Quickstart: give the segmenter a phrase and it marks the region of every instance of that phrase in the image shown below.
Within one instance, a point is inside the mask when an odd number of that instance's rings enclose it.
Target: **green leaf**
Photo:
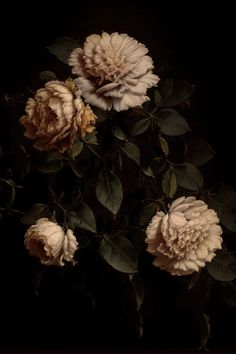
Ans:
[[[235,279],[236,279],[236,258],[231,255],[228,252],[224,251],[223,253],[216,256],[211,262],[207,264],[207,269],[209,274],[215,279],[219,281],[231,281]]]
[[[142,134],[146,131],[147,131],[150,125],[151,121],[150,117],[145,119],[140,120],[132,127],[131,134],[133,136],[137,136]]]
[[[105,235],[100,244],[99,250],[101,255],[106,261],[110,265],[115,269],[121,272],[128,273],[138,273],[138,261],[136,251],[132,243],[127,239],[123,237],[119,236],[113,236],[109,237]]]
[[[167,197],[172,198],[175,194],[177,190],[177,182],[175,174],[172,170],[169,169],[164,175],[162,179],[162,187],[163,191]]]
[[[48,81],[57,80],[57,78],[55,74],[51,71],[46,71],[48,70],[40,72],[39,76],[39,80],[43,83],[47,83]]]
[[[174,80],[171,78],[169,78],[165,80],[160,88],[161,90],[162,102],[160,103],[164,106],[170,107],[178,105],[184,102],[192,95],[194,87],[187,82],[183,80]]]
[[[154,92],[154,102],[156,106],[159,106],[161,104],[162,98],[159,92],[157,92],[159,91],[155,89]]]
[[[202,176],[199,170],[194,165],[187,163],[183,163],[185,164],[177,165],[174,167],[174,171],[176,175],[177,183],[180,186],[189,190],[199,190],[203,185],[204,181]]]
[[[37,220],[43,217],[48,217],[47,205],[46,205],[42,203],[36,203],[38,204],[34,204],[24,215],[21,219],[22,223],[29,225],[35,224]]]
[[[215,153],[211,146],[205,141],[201,139],[192,139],[189,143],[188,141],[187,150],[186,161],[195,165],[198,166],[202,165],[206,163],[213,157]]]
[[[149,166],[146,168],[142,168],[142,171],[144,174],[145,175],[148,177],[154,178],[155,180],[155,176],[151,167]]]
[[[172,78],[167,78],[165,79],[160,81],[159,87],[159,91],[162,98],[162,102],[166,100],[167,98],[171,96],[173,89],[174,83],[174,79]]]
[[[63,167],[63,160],[62,156],[56,153],[52,153],[48,155],[45,161],[38,166],[38,170],[43,173],[54,173],[60,171]]]
[[[115,127],[113,127],[112,130],[113,135],[119,140],[123,141],[127,139],[127,138],[124,132],[117,126]]]
[[[182,135],[189,131],[190,131],[189,125],[188,124],[184,117],[183,117],[176,111],[172,109],[162,109],[162,110],[158,112],[158,114],[157,121],[161,131],[163,134],[171,136],[177,136]]]
[[[96,121],[96,126],[97,126],[104,123],[107,120],[112,120],[112,117],[109,116],[106,111],[105,111],[94,106],[93,109],[93,111],[97,118]]]
[[[120,208],[121,203],[123,198],[123,192],[122,185],[119,179],[112,171],[108,170],[102,170],[99,174],[96,187],[96,196],[99,202],[112,213],[116,215]]]
[[[159,137],[159,139],[161,146],[162,150],[167,158],[168,154],[169,156],[169,148],[168,143],[163,137]]]
[[[68,60],[71,53],[74,49],[79,47],[79,46],[78,42],[73,39],[69,37],[58,37],[60,38],[56,38],[50,45],[46,47],[49,51],[51,53],[56,56],[59,60],[66,64],[68,64]]]
[[[139,224],[142,225],[147,225],[150,221],[152,218],[156,213],[159,208],[159,203],[158,203],[155,201],[147,204],[142,207],[139,218]]]
[[[80,153],[83,149],[84,143],[80,141],[77,141],[71,148],[67,150],[67,153],[69,157],[73,159],[80,154]]]
[[[75,210],[71,211],[68,215],[68,223],[70,228],[74,229],[77,227],[81,228],[88,231],[95,233],[97,232],[96,227],[96,222],[94,214],[90,207],[86,204],[85,203],[81,205],[81,207]]]
[[[129,142],[126,142],[121,148],[121,149],[126,156],[134,161],[140,166],[140,151],[138,147],[134,144]]]
[[[94,130],[93,132],[89,133],[86,134],[84,140],[87,143],[85,144],[98,145],[97,141],[97,137],[96,136],[97,132]]]
[[[209,206],[217,211],[220,220],[225,227],[229,230],[233,232],[236,232],[236,193],[234,189],[230,186],[227,186],[223,184],[216,190],[215,195],[209,196]]]

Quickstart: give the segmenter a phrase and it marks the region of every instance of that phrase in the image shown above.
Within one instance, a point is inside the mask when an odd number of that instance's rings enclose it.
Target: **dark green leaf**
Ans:
[[[187,82],[183,80],[174,80],[170,78],[165,80],[161,87],[162,88],[161,93],[162,99],[161,105],[170,107],[178,105],[184,102],[192,95],[193,91],[193,86],[191,85]]]
[[[157,121],[161,131],[163,134],[171,136],[177,136],[182,135],[189,131],[190,131],[190,129],[187,122],[184,117],[183,117],[176,111],[172,109],[162,109],[162,110],[158,112],[158,114]]]
[[[148,177],[154,178],[155,180],[155,176],[153,172],[153,171],[149,165],[147,168],[143,168],[142,170],[145,176],[146,175]]]
[[[68,156],[72,158],[73,159],[80,154],[80,153],[83,149],[84,143],[80,141],[77,142],[69,149],[67,151]]]
[[[21,221],[25,224],[31,225],[35,223],[36,223],[37,220],[43,217],[48,217],[47,206],[47,205],[40,203],[36,203],[38,204],[34,204],[24,215],[21,219]]]
[[[140,120],[132,127],[131,134],[133,136],[137,136],[142,134],[149,128],[151,121],[150,117],[145,119]]]
[[[93,132],[89,133],[86,134],[84,140],[87,144],[97,145],[97,139],[96,134],[98,133],[94,130]]]
[[[109,116],[106,112],[106,111],[103,110],[96,107],[93,107],[93,111],[97,118],[96,121],[96,126],[97,126],[104,123],[106,120],[110,120],[113,118]]]
[[[132,243],[127,239],[123,237],[119,236],[114,236],[110,237],[104,236],[100,244],[100,248],[99,249],[100,253],[105,260],[110,265],[115,269],[121,272],[128,273],[138,273],[138,261],[136,251]]]
[[[224,251],[223,253],[216,256],[211,262],[207,264],[207,269],[210,275],[215,279],[219,281],[232,281],[232,280],[236,279],[236,261],[235,257]]]
[[[38,170],[41,172],[46,173],[52,173],[60,171],[63,167],[63,161],[62,156],[56,153],[52,153],[48,155],[45,161],[38,166]]]
[[[123,198],[123,194],[122,185],[119,179],[112,171],[108,170],[102,170],[99,174],[96,187],[96,196],[99,202],[106,208],[115,215],[116,215],[120,208],[121,203]]]
[[[167,197],[173,198],[177,190],[177,182],[175,174],[172,170],[167,170],[162,179],[162,187],[163,191]]]
[[[121,148],[121,149],[127,157],[131,159],[137,163],[139,166],[140,164],[140,151],[138,147],[134,144],[129,142],[126,142]]]
[[[159,88],[160,94],[162,98],[162,102],[169,98],[170,97],[172,93],[174,84],[174,79],[172,78],[167,78],[165,79],[160,81]]]
[[[79,47],[79,46],[78,42],[71,38],[67,37],[58,37],[60,38],[56,38],[47,48],[49,51],[51,53],[56,56],[59,60],[66,64],[68,64],[68,60],[71,53],[74,49]]]
[[[115,127],[113,127],[112,130],[113,135],[119,140],[123,141],[127,139],[127,138],[124,132],[117,126]]]
[[[42,83],[47,83],[49,81],[53,80],[57,80],[57,78],[55,74],[51,71],[42,71],[41,73],[40,71],[39,78]]]
[[[193,139],[188,143],[187,150],[186,161],[195,165],[198,166],[202,165],[206,163],[213,157],[215,152],[214,151],[210,145],[205,141],[201,139]]]
[[[209,196],[209,206],[216,210],[218,214],[220,220],[225,227],[229,230],[233,232],[236,232],[236,193],[234,189],[230,186],[222,185],[216,190],[215,195]]]
[[[156,213],[159,208],[159,202],[158,204],[155,200],[154,202],[150,202],[142,207],[139,218],[139,224],[142,225],[146,225],[149,223],[152,218]]]
[[[167,158],[168,154],[169,156],[169,148],[168,143],[163,137],[159,137],[159,139],[161,146],[162,150]]]
[[[199,170],[194,165],[187,163],[184,164],[175,166],[174,169],[176,176],[178,185],[184,188],[191,190],[199,190],[203,185],[204,181],[202,176]]]
[[[154,102],[156,106],[159,106],[161,104],[162,98],[159,92],[155,89],[154,92]]]
[[[81,207],[76,210],[72,211],[68,214],[68,223],[70,228],[74,229],[77,227],[84,229],[91,232],[96,233],[96,222],[95,217],[92,210],[91,209],[87,204],[82,204]]]

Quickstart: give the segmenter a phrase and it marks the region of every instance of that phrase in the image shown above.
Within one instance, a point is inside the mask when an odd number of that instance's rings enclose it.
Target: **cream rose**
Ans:
[[[216,249],[221,249],[222,240],[221,236],[222,232],[216,212],[208,207],[204,202],[193,197],[182,197],[177,199],[170,205],[169,212],[165,214],[159,210],[153,218],[146,230],[146,243],[148,244],[147,251],[156,256],[153,262],[154,265],[169,272],[173,275],[186,275],[194,272],[205,266],[205,262],[209,262],[214,258]]]
[[[148,50],[145,46],[126,34],[121,34],[115,33],[109,34],[103,31],[102,35],[93,34],[86,38],[83,49],[78,47],[71,54],[69,60],[69,65],[73,67],[71,72],[79,76],[75,81],[81,90],[83,96],[87,102],[104,110],[109,110],[112,108],[117,111],[121,111],[126,110],[131,107],[140,106],[150,98],[146,95],[147,89],[157,84],[159,80],[159,76],[152,74],[153,65],[153,61],[147,54]]]
[[[26,105],[26,115],[20,118],[20,122],[25,126],[25,136],[36,141],[35,142],[34,147],[41,151],[55,149],[62,153],[74,144],[78,135],[82,138],[88,133],[92,132],[95,128],[94,126],[96,118],[91,109],[88,105],[84,105],[80,95],[81,93],[71,79],[65,82],[55,81],[51,81],[45,84],[45,87],[40,89],[36,92],[35,98],[29,98]]]
[[[24,243],[30,254],[33,256],[39,257],[42,263],[48,265],[53,265],[64,266],[64,260],[70,262],[75,262],[73,261],[75,251],[78,249],[78,243],[74,235],[72,230],[68,229],[65,233],[61,226],[54,222],[50,221],[46,218],[40,218],[34,225],[30,226],[25,235]]]

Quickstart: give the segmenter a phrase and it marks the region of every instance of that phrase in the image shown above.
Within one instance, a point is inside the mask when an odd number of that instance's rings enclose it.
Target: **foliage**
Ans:
[[[157,210],[165,210],[172,199],[184,195],[194,195],[208,202],[210,206],[218,212],[222,224],[225,229],[224,240],[228,248],[219,253],[208,266],[204,275],[214,283],[231,284],[230,291],[235,293],[236,263],[231,241],[236,231],[236,193],[232,187],[217,183],[213,187],[208,185],[211,180],[201,167],[214,158],[215,152],[209,143],[199,137],[193,136],[188,107],[183,104],[190,101],[194,86],[184,81],[168,77],[160,81],[160,86],[150,92],[151,101],[143,106],[119,113],[113,112],[109,113],[94,109],[98,118],[95,133],[88,134],[84,139],[78,138],[73,147],[63,154],[54,151],[42,154],[35,150],[27,140],[23,139],[9,167],[8,152],[3,148],[1,159],[7,167],[1,171],[0,187],[1,203],[0,211],[3,223],[9,217],[19,218],[26,226],[34,224],[40,217],[47,217],[73,229],[80,245],[77,260],[79,265],[81,255],[84,250],[96,250],[99,255],[98,261],[107,263],[107,271],[120,272],[130,281],[135,295],[137,311],[141,315],[145,298],[145,277],[152,267],[150,258],[146,257],[144,244],[146,227]],[[68,56],[72,49],[78,46],[77,42],[69,38],[60,38],[48,47],[49,51],[63,62],[67,63]],[[201,308],[199,323],[203,333],[200,346],[205,347],[210,331],[209,318]],[[194,292],[203,275],[198,273],[196,279],[189,275],[186,293]],[[39,76],[39,83],[54,79],[56,75],[51,71],[42,71]],[[235,307],[235,297],[231,296],[228,302]],[[66,65],[63,76],[70,75]]]

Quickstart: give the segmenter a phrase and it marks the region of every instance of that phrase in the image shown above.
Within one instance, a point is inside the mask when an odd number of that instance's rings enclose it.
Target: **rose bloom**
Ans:
[[[25,235],[24,243],[30,254],[40,258],[42,264],[64,266],[64,260],[70,262],[74,262],[73,258],[75,252],[78,248],[78,243],[74,235],[72,230],[68,229],[65,233],[61,226],[54,222],[50,221],[46,218],[40,218],[34,225],[30,226]]]
[[[121,34],[115,33],[109,34],[103,31],[102,35],[93,34],[86,38],[83,49],[78,47],[71,54],[69,60],[69,65],[72,66],[72,72],[80,77],[75,80],[82,92],[83,96],[87,102],[104,110],[109,110],[113,108],[117,111],[121,111],[126,110],[131,107],[140,106],[150,98],[146,95],[147,89],[157,84],[159,80],[159,76],[152,74],[152,69],[154,68],[152,59],[147,54],[148,50],[145,46],[126,34]]]
[[[165,214],[159,210],[151,221],[147,228],[146,233],[147,237],[145,241],[148,244],[147,251],[157,257],[153,260],[153,264],[163,270],[167,271],[173,275],[186,275],[194,272],[205,266],[205,262],[209,262],[214,258],[216,249],[221,249],[222,240],[221,236],[222,232],[216,212],[208,207],[204,202],[193,197],[182,197],[177,199],[170,205],[169,212]]]
[[[80,95],[81,93],[72,80],[67,80],[66,82],[54,81],[50,81],[46,83],[44,88],[39,89],[36,93],[35,98],[29,98],[26,105],[26,115],[20,118],[20,122],[25,126],[25,137],[35,140],[34,147],[42,151],[54,149],[62,153],[74,144],[78,136],[82,138],[88,133],[92,132],[95,128],[94,126],[96,118],[89,106],[84,104]]]

